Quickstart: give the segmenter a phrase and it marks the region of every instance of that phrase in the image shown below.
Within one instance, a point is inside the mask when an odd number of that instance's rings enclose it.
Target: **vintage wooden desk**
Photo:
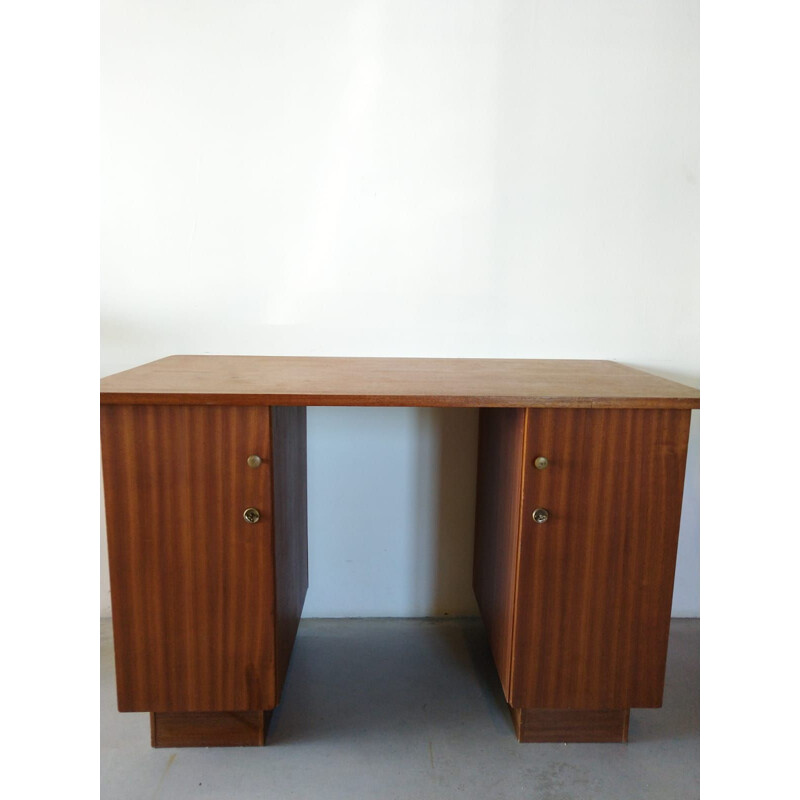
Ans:
[[[101,381],[101,432],[119,711],[150,711],[152,746],[264,745],[271,711],[279,703],[307,587],[306,406],[480,407],[480,426],[473,585],[519,741],[627,741],[629,708],[661,706],[690,414],[700,404],[697,390],[607,361],[174,356],[107,377]]]

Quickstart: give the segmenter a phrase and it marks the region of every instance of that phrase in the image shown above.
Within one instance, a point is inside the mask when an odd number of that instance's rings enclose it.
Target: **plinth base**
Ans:
[[[249,746],[265,746],[267,731],[272,711],[240,711],[238,712],[154,712],[150,713],[151,729],[151,745],[156,748],[193,747]]]
[[[604,742],[628,742],[629,709],[593,710],[510,708],[518,741],[526,743],[566,742],[571,743]]]

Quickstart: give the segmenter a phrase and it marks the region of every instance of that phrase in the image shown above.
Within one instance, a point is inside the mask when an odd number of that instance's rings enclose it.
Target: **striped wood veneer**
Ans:
[[[273,415],[269,407],[102,405],[101,426],[119,709],[123,711],[235,711],[271,709],[277,704],[307,586],[305,454],[305,409],[284,409]],[[241,514],[250,505],[261,510],[261,521],[247,524]],[[246,458],[255,453],[265,461],[256,469],[247,466]]]
[[[661,706],[690,411],[648,409],[528,409],[524,414],[488,409],[481,411],[481,446],[474,588],[488,628],[494,656],[508,702],[513,708],[602,710]],[[552,513],[547,523],[536,524],[531,517],[535,507],[545,507]],[[550,460],[546,470],[534,469],[533,460],[542,454]],[[520,460],[508,464],[509,454]]]

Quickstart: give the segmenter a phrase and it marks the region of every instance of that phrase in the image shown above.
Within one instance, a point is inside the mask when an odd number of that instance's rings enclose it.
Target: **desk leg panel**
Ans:
[[[487,632],[493,657],[506,698],[510,699],[513,624],[515,607],[523,467],[524,457],[525,409],[482,408],[480,412],[473,573],[473,589]]]
[[[521,741],[625,741],[629,707],[657,707],[661,705],[690,416],[690,411],[657,409],[553,409],[482,409],[477,494],[474,586],[501,682]]]
[[[305,410],[262,407],[107,405],[101,407],[101,430],[119,710],[124,711],[237,714],[239,720],[242,711],[261,714],[277,705],[307,585],[305,494]],[[245,508],[257,508],[261,518],[253,524],[243,517]],[[259,467],[248,466],[251,454],[262,458]],[[164,716],[164,725],[176,721]]]
[[[654,409],[528,409],[513,647],[511,704],[514,708],[603,710],[661,706],[690,417],[690,411]],[[535,509],[547,509],[550,518],[538,524],[534,519]],[[545,469],[534,466],[540,456],[549,460]]]
[[[308,585],[307,456],[306,407],[272,407],[271,412],[271,423],[274,530],[275,598],[276,702],[280,699],[303,607]]]

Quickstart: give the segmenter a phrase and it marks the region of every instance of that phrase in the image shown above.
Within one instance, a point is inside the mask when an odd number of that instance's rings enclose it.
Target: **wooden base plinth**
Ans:
[[[629,709],[593,710],[510,708],[518,742],[529,743],[563,742],[574,743],[601,742],[628,742]]]
[[[241,711],[239,712],[154,712],[150,713],[151,729],[151,744],[153,748],[245,746],[265,746],[267,731],[272,711]]]

